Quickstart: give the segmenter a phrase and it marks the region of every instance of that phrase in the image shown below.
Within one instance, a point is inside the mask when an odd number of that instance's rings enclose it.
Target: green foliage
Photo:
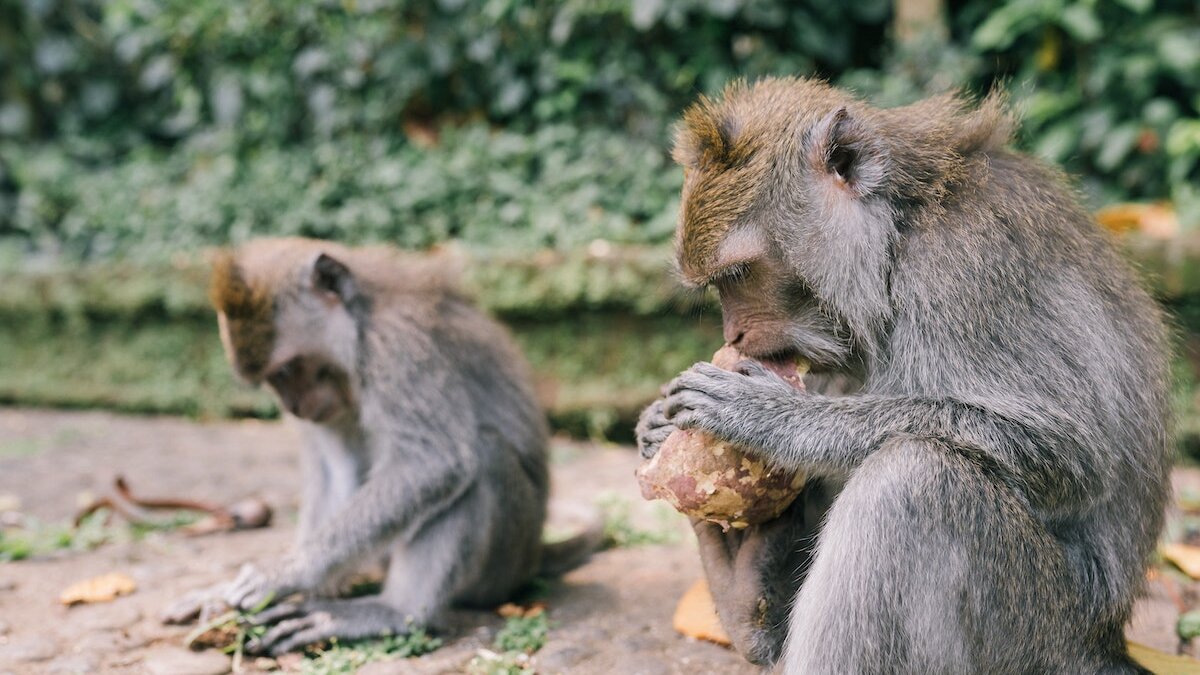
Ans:
[[[377,661],[415,657],[435,651],[443,645],[442,639],[430,636],[423,628],[415,627],[404,635],[384,637],[376,640],[340,641],[333,638],[329,647],[316,650],[301,665],[301,672],[305,675],[335,675],[345,673],[353,673],[366,664]]]
[[[536,672],[533,666],[529,655],[522,652],[494,652],[490,650],[481,650],[478,654],[467,663],[465,671],[467,675],[531,675]]]
[[[495,648],[505,652],[513,651],[531,654],[541,649],[545,644],[548,637],[549,625],[547,613],[543,611],[530,616],[516,616],[508,617],[504,626],[497,634],[494,641]]]
[[[169,520],[157,525],[143,525],[109,524],[110,512],[106,509],[101,509],[83,518],[77,526],[68,522],[46,523],[27,517],[19,527],[11,527],[0,530],[0,561],[15,561],[34,556],[42,556],[64,551],[82,552],[92,550],[106,543],[141,539],[151,532],[172,530],[196,521],[195,516],[182,513]]]
[[[596,501],[603,513],[605,522],[604,531],[606,548],[621,548],[676,543],[679,538],[679,515],[662,502],[656,502],[648,506],[653,514],[653,522],[648,524],[636,522],[629,502],[621,496],[614,494],[605,494]]]
[[[1179,616],[1176,626],[1176,631],[1181,640],[1187,641],[1200,636],[1200,610],[1194,610]]]
[[[888,47],[891,2],[793,3],[777,0],[610,0],[522,1],[294,0],[290,2],[194,0],[51,0],[0,4],[0,146],[0,240],[19,256],[33,251],[75,259],[173,252],[265,234],[303,234],[422,247],[452,238],[495,249],[574,248],[599,238],[620,242],[665,242],[671,234],[680,176],[666,157],[670,123],[699,92],[715,92],[731,78],[779,74],[820,74],[888,104],[959,86],[977,93],[1005,81],[1026,117],[1024,146],[1085,176],[1084,185],[1095,201],[1173,198],[1187,218],[1200,211],[1200,29],[1193,4],[1182,0],[1014,0],[958,3],[950,8],[948,37]]]
[[[142,151],[97,165],[79,160],[68,143],[5,147],[22,190],[6,239],[29,244],[51,238],[55,249],[73,259],[170,253],[265,235],[296,235],[337,238],[347,242],[384,241],[419,249],[450,238],[490,249],[578,248],[598,237],[631,244],[666,240],[675,224],[669,206],[676,199],[681,180],[659,147],[603,130],[578,131],[564,124],[544,127],[530,133],[493,132],[481,125],[447,130],[438,146],[425,151],[398,138],[355,136],[294,147],[267,146],[241,154],[228,134],[204,137],[166,151]]]
[[[523,616],[510,616],[495,637],[493,647],[496,651],[482,650],[466,665],[467,675],[520,675],[536,672],[529,657],[544,647],[548,638],[549,620],[545,610]]]
[[[1191,225],[1200,224],[1200,103],[1200,22],[1195,3],[1185,0],[1008,0],[998,5],[975,3],[957,15],[954,27],[980,56],[976,80],[1008,79],[1024,114],[1024,142],[1036,153],[1085,177],[1084,186],[1101,202],[1129,199],[1172,198]]]

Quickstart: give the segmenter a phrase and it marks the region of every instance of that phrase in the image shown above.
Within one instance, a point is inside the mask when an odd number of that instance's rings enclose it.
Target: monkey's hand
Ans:
[[[762,448],[779,416],[796,407],[802,394],[780,377],[757,362],[747,360],[739,363],[734,371],[727,371],[705,362],[698,363],[680,375],[666,387],[665,413],[670,423],[682,429],[696,429],[705,431],[720,439],[750,448]]]
[[[649,459],[656,455],[664,441],[676,428],[668,419],[665,413],[665,399],[660,398],[649,405],[640,415],[636,429],[637,444],[641,455],[644,459]]]
[[[280,565],[263,570],[251,564],[244,565],[235,579],[226,589],[225,600],[229,606],[244,610],[262,609],[295,593],[311,590],[317,586],[316,575],[309,573],[304,565],[294,558],[288,558]]]
[[[224,599],[229,585],[227,581],[213,586],[190,591],[172,603],[159,614],[160,620],[166,624],[185,624],[197,620],[203,624],[227,609]]]

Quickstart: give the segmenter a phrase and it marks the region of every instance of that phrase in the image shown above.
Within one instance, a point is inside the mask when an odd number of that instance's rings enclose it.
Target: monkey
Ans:
[[[326,241],[289,238],[256,240],[215,257],[211,290],[221,341],[234,371],[249,384],[264,383],[275,394],[288,421],[298,426],[305,441],[302,465],[304,480],[296,537],[292,551],[270,567],[245,566],[234,581],[188,596],[164,614],[167,621],[184,622],[198,614],[199,605],[216,593],[230,607],[259,611],[250,621],[271,627],[247,648],[276,655],[328,638],[355,639],[408,632],[414,625],[436,630],[450,605],[491,606],[504,602],[540,571],[555,575],[582,563],[598,543],[595,528],[555,545],[541,544],[549,488],[547,423],[535,399],[529,369],[504,329],[474,306],[458,288],[443,259],[421,260],[383,247],[351,248]],[[387,553],[386,577],[380,594],[354,599],[330,597],[346,575],[381,552]],[[301,602],[279,602],[301,593]]]
[[[800,77],[731,83],[719,97],[702,98],[683,114],[672,153],[685,172],[674,250],[680,278],[692,288],[714,288],[721,304],[724,338],[748,357],[732,372],[699,362],[670,382],[641,416],[637,432],[642,454],[651,457],[673,429],[698,429],[745,447],[755,457],[810,477],[809,487],[779,521],[726,534],[709,523],[693,523],[719,617],[743,656],[784,673],[1147,673],[1128,656],[1123,633],[1164,519],[1170,464],[1166,327],[1160,311],[1059,171],[1009,147],[1015,121],[1001,92],[973,102],[954,92],[898,108],[878,109],[824,82]],[[814,365],[807,392],[797,392],[761,364],[799,357]]]

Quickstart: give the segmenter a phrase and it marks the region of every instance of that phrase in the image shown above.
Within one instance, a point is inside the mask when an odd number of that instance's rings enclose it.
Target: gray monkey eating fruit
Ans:
[[[736,647],[753,662],[778,665],[784,673],[1145,673],[1128,656],[1123,631],[1163,522],[1169,464],[1166,337],[1159,311],[1058,173],[1007,147],[1012,124],[999,96],[973,106],[947,95],[899,108],[878,110],[820,81],[770,78],[752,85],[734,84],[717,100],[704,99],[685,112],[674,153],[685,172],[676,251],[681,275],[692,287],[714,286],[721,297],[726,340],[749,358],[734,373],[699,363],[666,386],[664,397],[645,410],[637,430],[643,455],[652,456],[674,428],[702,430],[778,467],[810,478],[801,497],[776,521],[726,533],[710,523],[695,523],[702,558],[719,614]],[[804,393],[788,385],[761,363],[785,363],[798,355],[813,364]]]

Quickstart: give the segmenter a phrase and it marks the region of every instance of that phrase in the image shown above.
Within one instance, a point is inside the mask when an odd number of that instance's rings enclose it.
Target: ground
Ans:
[[[0,510],[52,524],[70,518],[82,502],[107,490],[116,474],[123,474],[136,492],[148,496],[183,496],[223,503],[258,494],[278,510],[274,526],[260,530],[192,537],[176,531],[108,543],[88,551],[61,551],[17,562],[0,563],[0,673],[60,672],[221,673],[230,669],[230,659],[213,651],[192,652],[181,647],[187,628],[160,625],[155,616],[173,597],[231,576],[244,561],[267,561],[287,547],[296,507],[297,465],[293,434],[285,425],[267,421],[200,423],[181,419],[130,417],[100,413],[0,410]],[[609,549],[549,587],[546,597],[551,627],[546,645],[533,659],[539,673],[751,673],[758,671],[725,648],[679,636],[670,627],[676,601],[702,573],[685,523],[640,500],[631,474],[639,460],[629,447],[557,441],[552,468],[556,498],[628,504],[635,529],[645,527],[663,542]],[[421,658],[373,664],[362,672],[457,673],[481,648],[487,648],[504,620],[489,612],[462,612],[455,618],[459,628],[441,649]],[[1139,604],[1129,637],[1171,653],[1179,646],[1173,630],[1179,605],[1194,602],[1194,590],[1176,575],[1159,574]],[[108,603],[65,608],[56,599],[69,583],[110,572],[125,572],[137,582],[136,592]],[[1200,473],[1180,468],[1176,483],[1200,487]],[[247,662],[248,669],[278,667],[277,662]]]

